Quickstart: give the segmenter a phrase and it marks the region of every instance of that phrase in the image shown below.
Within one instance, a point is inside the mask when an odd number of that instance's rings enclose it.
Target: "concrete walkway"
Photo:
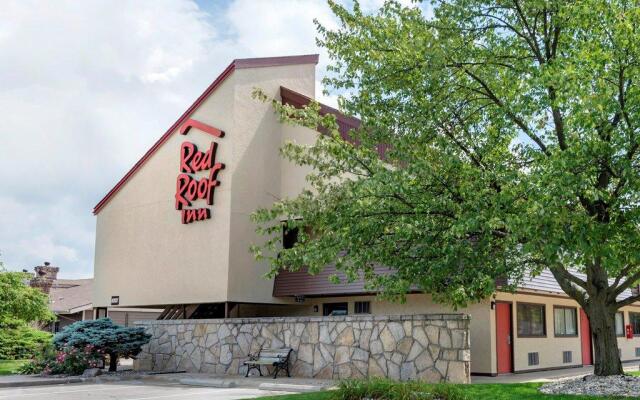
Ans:
[[[0,400],[145,400],[236,400],[286,394],[288,392],[274,391],[268,391],[251,388],[227,388],[193,387],[176,384],[166,384],[135,380],[126,382],[96,383],[57,385],[42,387],[0,388]]]
[[[121,376],[104,375],[93,378],[72,377],[64,378],[57,378],[17,375],[0,376],[0,388],[37,386],[76,383],[110,383],[130,381],[134,380],[151,384],[188,386],[193,387],[228,388],[248,388],[266,390],[292,392],[304,392],[326,390],[335,386],[337,381],[306,378],[295,378],[279,377],[275,380],[270,377],[216,376],[208,374],[186,373],[169,373],[165,374],[145,375],[134,374]],[[558,379],[585,376],[593,373],[593,366],[578,368],[573,368],[536,372],[502,375],[496,377],[472,376],[472,383],[508,383],[547,382]],[[625,372],[640,371],[639,364],[636,362],[624,364]]]
[[[472,376],[472,383],[516,383],[539,382],[548,382],[559,379],[577,377],[593,374],[593,366],[585,366],[587,367],[561,369],[555,370],[524,373],[500,375],[496,377],[476,376]],[[639,367],[637,362],[633,363],[623,364],[623,369],[627,372],[638,371]]]
[[[0,376],[0,388],[14,388],[36,386],[86,383],[84,384],[121,383],[125,384],[129,381],[137,381],[147,383],[151,385],[173,385],[195,387],[224,388],[247,388],[272,391],[305,392],[325,390],[335,385],[335,381],[303,378],[294,378],[280,377],[276,380],[269,377],[217,376],[208,374],[186,373],[169,373],[165,374],[141,375],[137,374],[123,375],[101,375],[93,378],[73,377],[62,378],[16,375]]]

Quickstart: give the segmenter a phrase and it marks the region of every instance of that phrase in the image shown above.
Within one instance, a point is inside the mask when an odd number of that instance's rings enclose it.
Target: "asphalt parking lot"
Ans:
[[[17,388],[0,388],[0,400],[151,400],[156,399],[179,400],[226,400],[245,399],[284,394],[286,392],[275,392],[260,390],[256,388],[215,388],[160,384],[137,381],[91,384],[72,384]]]

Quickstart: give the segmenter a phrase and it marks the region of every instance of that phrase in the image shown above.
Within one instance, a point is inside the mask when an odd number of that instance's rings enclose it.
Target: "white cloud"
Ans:
[[[325,52],[316,48],[314,18],[331,27],[335,22],[324,0],[237,0],[230,2],[197,3],[187,0],[118,1],[103,0],[41,2],[22,0],[14,1],[4,0],[0,9],[0,158],[0,259],[12,269],[31,268],[46,260],[60,267],[62,277],[92,276],[95,220],[90,210],[233,58],[299,54],[320,52],[321,60],[318,71],[322,71],[328,61]],[[336,96],[322,96],[318,86],[319,99],[335,105]],[[367,1],[366,8],[375,8],[381,1]]]

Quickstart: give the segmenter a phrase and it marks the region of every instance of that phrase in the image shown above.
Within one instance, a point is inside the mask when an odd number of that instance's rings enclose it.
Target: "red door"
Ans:
[[[511,303],[496,303],[496,325],[497,355],[497,370],[498,374],[512,372],[512,318]]]
[[[587,316],[583,309],[580,309],[580,322],[581,342],[582,364],[585,365],[592,365],[592,337],[590,328],[590,324]]]

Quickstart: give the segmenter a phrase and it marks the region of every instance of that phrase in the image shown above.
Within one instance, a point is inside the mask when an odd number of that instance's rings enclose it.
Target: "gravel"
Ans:
[[[593,375],[589,375],[584,377],[561,380],[545,384],[539,388],[541,392],[547,394],[591,395],[592,396],[624,396],[633,397],[640,396],[640,377],[622,375],[601,377]]]

